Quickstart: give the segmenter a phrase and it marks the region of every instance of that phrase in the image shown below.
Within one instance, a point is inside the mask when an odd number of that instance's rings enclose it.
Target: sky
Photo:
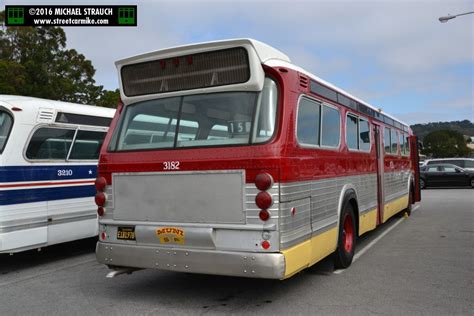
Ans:
[[[110,1],[57,1],[4,1],[6,5],[19,4],[138,4],[137,27],[65,27],[68,48],[74,48],[91,60],[96,70],[95,82],[111,90],[118,88],[117,74],[114,63],[117,59],[174,46],[216,40],[235,38],[253,38],[275,47],[288,55],[293,63],[409,124],[469,119],[474,122],[474,14],[461,16],[444,23],[438,21],[439,16],[452,15],[474,11],[474,0],[291,0],[218,0],[124,1],[120,0]]]

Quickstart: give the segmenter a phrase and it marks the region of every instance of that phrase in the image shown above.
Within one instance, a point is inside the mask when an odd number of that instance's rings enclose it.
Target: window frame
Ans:
[[[0,148],[0,155],[2,155],[7,145],[15,123],[14,117],[7,109],[0,106],[0,112],[2,112],[9,116],[11,120],[11,125],[7,134],[6,135],[5,141],[3,145],[3,148]]]
[[[360,147],[358,135],[359,131],[359,117],[355,114],[351,112],[347,111],[349,112],[346,112],[345,123],[345,140],[346,146],[349,151],[352,151],[356,152],[360,151]],[[356,135],[357,147],[356,149],[348,147],[347,134],[347,128],[348,116],[351,116],[356,119]]]
[[[341,131],[342,124],[341,113],[340,109],[336,106],[333,105],[326,102],[321,103],[320,120],[320,131],[319,136],[320,138],[319,143],[320,148],[327,149],[339,149],[341,145],[342,132]],[[338,144],[335,146],[322,145],[322,141],[323,133],[322,135],[323,125],[323,107],[325,106],[336,110],[339,115],[339,129]]]
[[[370,153],[372,148],[373,141],[372,140],[371,125],[370,121],[366,118],[349,111],[346,112],[345,137],[346,146],[348,150],[348,151],[355,152]],[[347,116],[351,116],[357,119],[357,132],[356,136],[357,140],[357,144],[358,148],[357,149],[351,148],[347,145]],[[369,149],[367,150],[359,149],[361,148],[360,137],[360,121],[362,120],[368,123],[369,131]]]
[[[391,136],[390,151],[392,155],[397,156],[399,155],[400,144],[399,143],[399,132],[396,128],[392,128],[391,131]],[[396,151],[394,152],[392,151],[393,147],[392,132],[394,132],[396,136],[395,138],[396,142]]]
[[[391,132],[392,128],[390,127],[384,126],[384,135],[383,139],[384,141],[383,147],[384,155],[393,155],[395,154],[391,153]],[[389,141],[388,148],[389,146],[389,151],[387,151],[387,144],[385,142],[385,131],[388,130],[389,130]]]
[[[318,104],[319,106],[319,123],[320,125],[321,121],[321,112],[322,102],[314,98],[312,98],[302,94],[298,99],[295,119],[296,117],[295,124],[295,137],[297,142],[301,147],[308,148],[320,148],[320,142],[321,136],[320,134],[321,130],[321,126],[319,125],[318,135],[318,145],[301,142],[299,138],[298,137],[298,123],[300,107],[302,99],[307,99]]]
[[[340,149],[342,141],[342,121],[341,111],[338,107],[307,94],[300,94],[297,103],[295,119],[294,137],[295,137],[297,145],[302,148],[315,149],[328,150],[333,151],[337,151]],[[319,120],[319,132],[318,145],[303,143],[299,141],[298,134],[298,123],[300,104],[303,97],[311,101],[316,103],[320,105]],[[339,134],[338,145],[333,147],[334,146],[321,145],[322,135],[322,119],[323,105],[335,109],[339,114]]]
[[[108,127],[92,126],[88,126],[65,124],[37,124],[31,131],[25,143],[23,148],[22,155],[25,161],[32,163],[57,162],[67,162],[65,163],[74,162],[94,162],[99,160],[97,159],[69,159],[71,153],[78,133],[80,131],[84,131],[103,132],[107,134]],[[44,128],[67,130],[74,130],[74,135],[72,139],[71,144],[65,159],[32,159],[27,157],[26,153],[29,145],[33,136],[38,130]],[[106,134],[104,138],[105,141]]]
[[[402,135],[403,139],[403,151],[401,148],[401,154],[402,156],[409,157],[410,155],[409,147],[410,145],[408,139],[409,135],[403,132],[401,132],[400,135]]]

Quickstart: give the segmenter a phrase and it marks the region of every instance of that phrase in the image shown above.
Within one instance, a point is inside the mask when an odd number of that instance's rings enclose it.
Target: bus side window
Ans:
[[[298,109],[297,124],[297,137],[298,141],[302,144],[315,145],[319,145],[320,118],[320,109],[321,105],[316,102],[306,98],[301,98]]]
[[[26,152],[26,157],[33,160],[38,159],[66,160],[75,132],[75,130],[55,128],[41,128],[36,130],[31,139]]]
[[[408,157],[410,154],[410,150],[409,135],[404,135],[405,137],[405,153]]]
[[[405,149],[406,145],[404,141],[405,137],[404,139],[404,134],[400,132],[399,133],[399,137],[400,151],[401,155],[405,155]]]
[[[101,147],[106,134],[105,132],[89,131],[80,130],[78,131],[70,154],[68,159],[85,160],[97,160],[99,157]]]
[[[390,128],[385,127],[384,130],[384,145],[385,153],[390,153],[391,143],[390,139],[391,131],[390,133]]]
[[[398,132],[394,129],[392,129],[391,132],[391,153],[393,154],[397,154],[397,149],[398,139],[397,134]]]
[[[352,115],[347,115],[346,124],[346,142],[349,149],[359,149],[358,143],[358,139],[357,135],[358,133],[358,128],[357,121],[358,121],[357,117],[356,117]]]
[[[369,122],[363,119],[359,119],[359,146],[360,150],[365,151],[370,151],[371,142],[370,137],[370,127]]]
[[[340,114],[338,109],[324,105],[322,108],[321,141],[321,146],[336,147],[340,144]]]
[[[7,113],[2,111],[0,111],[0,154],[2,153],[4,149],[12,127],[13,121],[12,117]]]

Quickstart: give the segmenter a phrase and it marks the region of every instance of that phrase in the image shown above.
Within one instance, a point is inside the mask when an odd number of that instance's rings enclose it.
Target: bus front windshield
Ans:
[[[114,134],[109,151],[126,151],[189,147],[218,146],[261,143],[268,141],[274,135],[277,109],[277,87],[275,82],[269,78],[266,78],[262,92],[227,92],[207,94],[191,95],[151,100],[137,103],[127,106],[120,123]]]
[[[3,111],[0,111],[0,154],[2,153],[4,149],[12,126],[13,120],[11,116],[7,113]]]

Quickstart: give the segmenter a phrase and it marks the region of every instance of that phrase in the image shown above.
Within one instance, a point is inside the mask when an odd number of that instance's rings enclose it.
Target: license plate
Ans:
[[[124,240],[136,240],[135,237],[135,227],[118,227],[117,234],[117,239]]]

